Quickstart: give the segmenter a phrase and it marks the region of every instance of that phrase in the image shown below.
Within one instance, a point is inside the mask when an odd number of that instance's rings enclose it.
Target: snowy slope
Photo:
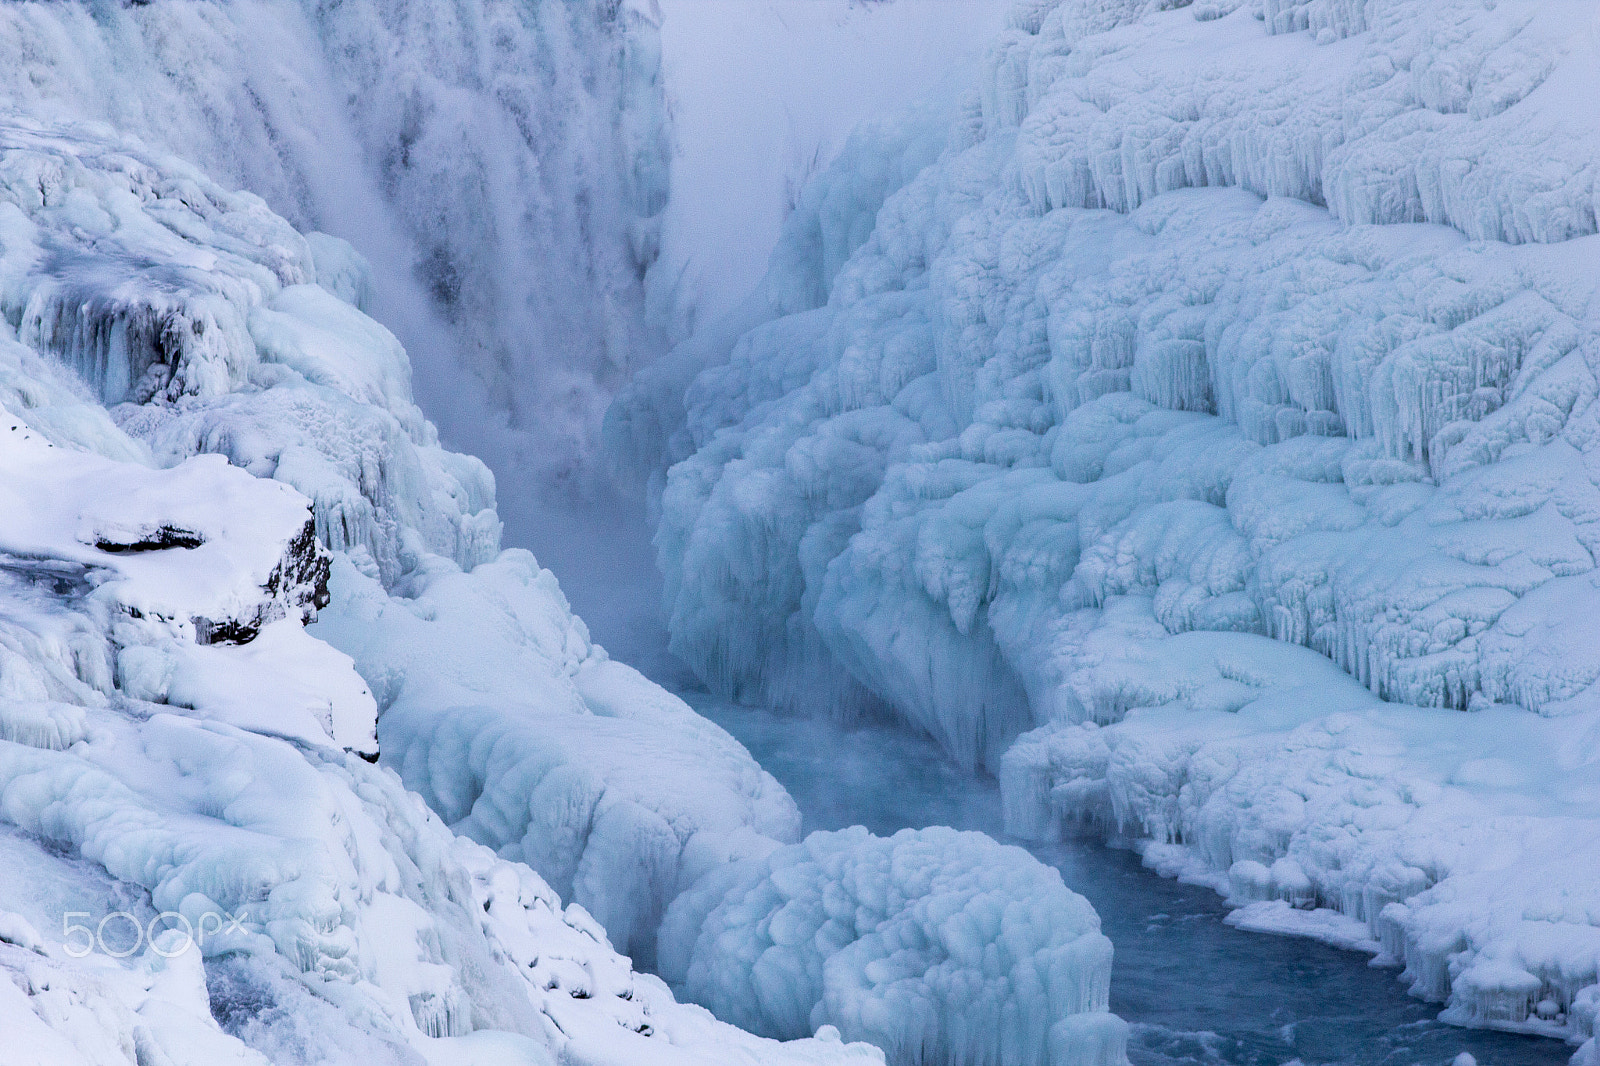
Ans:
[[[756,296],[639,379],[608,416],[618,450],[655,479],[673,648],[721,692],[802,708],[887,704],[965,763],[1000,769],[1014,831],[1043,837],[1085,826],[1149,841],[1149,862],[1214,881],[1253,909],[1240,920],[1381,947],[1419,994],[1448,1002],[1447,1019],[1582,1038],[1591,1036],[1600,954],[1595,840],[1600,827],[1600,659],[1594,652],[1600,249],[1596,242],[1593,4],[1365,2],[1161,5],[1025,0],[989,54],[984,77],[953,114],[863,132],[804,196]]]
[[[793,804],[736,743],[589,644],[554,583],[524,552],[499,553],[492,480],[478,461],[443,451],[411,399],[408,359],[393,336],[350,304],[366,286],[366,266],[348,245],[325,235],[302,236],[254,196],[223,190],[191,166],[96,129],[47,127],[13,118],[0,127],[0,810],[0,1010],[8,1063],[209,1066],[218,1063],[836,1063],[880,1061],[876,1049],[820,1039],[780,1045],[715,1021],[630,965],[582,905],[564,904],[538,873],[450,830],[389,768],[371,765],[379,741],[405,752],[423,733],[373,721],[405,686],[397,671],[430,667],[396,634],[397,667],[355,660],[306,632],[306,619],[349,604],[408,617],[438,649],[471,647],[487,627],[451,614],[445,589],[470,566],[482,594],[506,605],[529,648],[513,663],[485,643],[461,672],[488,681],[489,727],[516,728],[511,686],[575,723],[552,757],[570,767],[608,749],[625,771],[652,740],[673,736],[686,762],[727,766],[728,791],[659,796],[656,809],[677,822],[710,809],[721,830],[795,832]],[[598,820],[588,867],[619,894],[644,894],[643,851]],[[565,859],[558,817],[517,839],[548,869]],[[633,749],[609,749],[602,729],[577,726],[604,713],[640,721]],[[462,758],[464,779],[484,769]]]

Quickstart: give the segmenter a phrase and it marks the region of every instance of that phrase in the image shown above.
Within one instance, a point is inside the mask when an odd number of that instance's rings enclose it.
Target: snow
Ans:
[[[5,496],[0,506],[0,550],[21,566],[31,563],[77,574],[95,586],[94,596],[127,618],[168,625],[173,634],[208,643],[220,632],[255,629],[264,622],[309,610],[315,597],[319,556],[308,542],[309,509],[305,499],[283,484],[258,481],[216,456],[196,457],[173,469],[160,471],[55,447],[16,418],[0,415],[0,457]]]
[[[1600,660],[1594,659],[1597,378],[1595,158],[1592,12],[1583,4],[1155,4],[1046,1],[1018,6],[962,101],[862,132],[803,196],[756,296],[636,380],[607,417],[616,452],[653,485],[672,647],[720,695],[844,717],[884,707],[933,738],[960,764],[999,772],[1011,831],[1036,840],[1085,829],[1141,841],[1148,864],[1214,884],[1242,905],[1277,901],[1317,918],[1248,917],[1345,943],[1377,941],[1417,994],[1447,1003],[1446,1020],[1587,1039],[1595,971],[1595,746]],[[828,200],[874,218],[869,235],[816,240],[805,205]]]
[[[688,997],[756,1032],[791,1038],[828,1027],[883,1048],[890,1063],[1112,1064],[1125,1062],[1126,1026],[1107,1010],[1113,950],[1089,904],[1064,886],[1058,873],[1018,848],[1002,846],[982,834],[941,828],[906,830],[882,839],[860,828],[810,834],[803,843],[714,870],[674,902],[662,927],[661,970]]]
[[[563,756],[574,799],[592,779],[599,811],[586,841],[519,833],[516,843],[585,861],[577,883],[626,937],[636,899],[654,900],[650,847],[681,830],[698,873],[767,838],[797,831],[793,804],[733,740],[591,644],[554,580],[524,552],[499,552],[492,479],[478,461],[446,452],[412,400],[408,359],[391,334],[358,311],[369,273],[360,257],[335,237],[304,238],[252,196],[222,189],[192,167],[102,129],[47,127],[16,119],[0,135],[0,759],[0,1012],[8,1062],[114,1066],[377,1062],[849,1064],[882,1060],[876,1049],[827,1039],[773,1043],[717,1021],[634,968],[580,903],[564,902],[536,872],[454,832],[377,757],[425,749],[429,727],[469,744],[501,734],[527,746],[533,766],[461,762],[455,785],[491,779],[493,800],[566,831],[562,807],[529,806],[539,754]],[[321,609],[329,632],[351,606],[392,620],[376,629],[396,645],[340,651],[305,628]],[[478,710],[450,729],[449,717],[403,703],[469,692]],[[690,772],[718,766],[725,789],[696,794]],[[655,743],[676,745],[676,762],[651,763]]]

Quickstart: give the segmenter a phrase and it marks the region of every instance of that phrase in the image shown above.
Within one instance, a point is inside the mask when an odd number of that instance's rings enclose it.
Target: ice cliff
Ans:
[[[1367,947],[1458,1022],[1591,1039],[1599,968],[1600,656],[1596,654],[1600,310],[1594,5],[1373,0],[1162,3],[1023,0],[958,114],[865,130],[805,194],[755,295],[638,378],[608,416],[613,447],[655,485],[673,646],[713,688],[740,698],[845,714],[876,703],[937,738],[958,762],[1000,773],[1012,832],[1041,839],[1084,829],[1141,842],[1150,865],[1210,880],[1242,906],[1237,921]]]

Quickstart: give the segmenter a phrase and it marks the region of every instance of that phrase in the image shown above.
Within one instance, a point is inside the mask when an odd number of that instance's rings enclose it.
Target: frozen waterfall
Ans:
[[[194,163],[224,182],[252,191],[300,229],[326,231],[351,241],[373,266],[372,285],[362,301],[405,343],[417,365],[419,393],[451,442],[479,453],[521,495],[587,485],[594,477],[599,419],[614,390],[654,348],[644,321],[644,276],[655,259],[668,187],[669,148],[653,5],[632,0],[468,0],[448,4],[256,0],[240,3],[73,3],[0,5],[0,110],[43,122],[108,126]]]

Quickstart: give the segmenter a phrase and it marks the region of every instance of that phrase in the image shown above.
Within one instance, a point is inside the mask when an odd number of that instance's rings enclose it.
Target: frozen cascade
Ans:
[[[1600,247],[1594,212],[1599,147],[1585,102],[1600,90],[1590,3],[1169,4],[1042,0],[1018,5],[976,88],[954,112],[862,133],[808,192],[754,299],[635,382],[607,417],[618,451],[654,478],[672,647],[720,694],[848,716],[864,705],[888,706],[964,763],[1001,774],[1012,831],[1044,837],[1086,828],[1144,839],[1149,863],[1212,882],[1242,903],[1289,903],[1280,923],[1312,934],[1354,921],[1452,1021],[1588,1039],[1600,959],[1595,839],[1600,665],[1595,636]],[[811,235],[807,204],[852,204],[876,220],[840,266]]]
[[[440,450],[437,433],[410,398],[408,356],[387,330],[313,281],[333,270],[339,279],[364,278],[365,267],[349,246],[327,236],[310,243],[254,196],[221,189],[192,167],[119,140],[14,122],[0,129],[0,309],[17,341],[74,369],[125,430],[144,444],[137,454],[170,466],[198,453],[215,453],[258,476],[275,476],[311,498],[318,536],[334,549],[359,551],[392,581],[408,529],[421,550],[441,553],[469,566],[498,552],[499,524],[493,510],[493,479],[480,461]]]
[[[0,112],[52,124],[101,123],[194,163],[231,186],[251,190],[301,230],[325,229],[356,244],[377,267],[362,303],[399,334],[416,357],[430,412],[458,445],[470,445],[528,493],[591,478],[602,410],[624,378],[656,345],[644,321],[644,274],[655,259],[668,185],[668,137],[655,16],[646,0],[466,0],[460,3],[299,2],[105,4],[63,3],[0,6]],[[86,373],[115,402],[127,388],[180,390],[203,382],[144,382],[142,361],[161,346],[209,347],[212,364],[248,356],[225,306],[190,277],[193,303],[156,306],[142,319],[105,288],[103,306],[73,303],[72,281],[32,310],[50,345],[81,348]],[[92,348],[131,344],[133,379],[104,378]]]

